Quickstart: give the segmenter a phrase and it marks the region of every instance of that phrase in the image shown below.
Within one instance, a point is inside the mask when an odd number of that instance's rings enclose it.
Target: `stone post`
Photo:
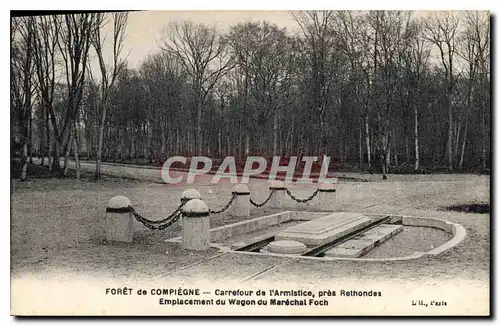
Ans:
[[[248,188],[245,184],[238,184],[233,187],[232,191],[232,195],[236,196],[233,202],[229,208],[230,210],[230,214],[234,216],[242,217],[246,217],[250,216],[250,192]]]
[[[318,195],[319,209],[326,211],[334,211],[338,210],[337,195],[335,185],[326,183],[324,184],[320,184],[318,188]]]
[[[108,201],[106,211],[105,232],[105,239],[108,241],[133,242],[133,215],[130,211],[129,207],[131,204],[130,200],[124,196],[115,196]]]
[[[190,189],[186,189],[182,194],[181,198],[181,202],[188,199],[201,199],[201,195],[200,195],[199,191],[193,188],[188,188]]]
[[[285,199],[286,194],[285,192],[286,188],[283,182],[279,181],[273,181],[269,187],[269,191],[273,191],[274,189],[274,193],[271,196],[268,206],[271,208],[284,208],[285,204]]]
[[[191,199],[181,208],[183,217],[182,236],[182,245],[184,249],[195,250],[207,250],[210,246],[210,239],[211,235],[210,230],[210,226],[209,209],[206,203],[200,199]]]

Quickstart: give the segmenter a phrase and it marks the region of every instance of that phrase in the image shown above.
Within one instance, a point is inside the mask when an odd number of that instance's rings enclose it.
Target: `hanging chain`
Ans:
[[[310,201],[318,194],[319,190],[320,189],[316,189],[313,193],[312,195],[307,198],[303,199],[299,199],[294,196],[288,189],[286,189],[286,193],[294,200],[299,203],[305,203]]]
[[[272,196],[272,195],[275,191],[275,189],[272,189],[270,193],[266,200],[263,200],[265,201],[259,204],[255,202],[250,198],[250,203],[255,206],[257,207],[261,207],[265,205],[269,201]]]
[[[218,214],[223,212],[226,211],[233,202],[237,195],[238,195],[237,193],[233,193],[231,198],[227,204],[221,209],[216,211],[209,210],[210,214]]]

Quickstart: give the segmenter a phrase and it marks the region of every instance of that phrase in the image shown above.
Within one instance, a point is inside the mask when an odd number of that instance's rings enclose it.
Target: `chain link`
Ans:
[[[182,200],[181,205],[168,216],[164,219],[155,221],[151,220],[145,218],[137,212],[135,210],[132,206],[129,206],[129,211],[133,214],[137,221],[141,223],[145,226],[153,230],[162,230],[170,226],[174,223],[178,221],[182,214],[181,208],[190,200],[188,199],[186,200]]]
[[[229,207],[233,202],[237,195],[236,193],[233,193],[231,198],[229,202],[221,209],[216,211],[209,210],[210,214],[218,214],[223,212],[229,208]]]
[[[269,195],[265,201],[259,204],[255,202],[250,198],[250,203],[255,206],[257,207],[261,207],[265,205],[269,201],[272,196],[272,195],[275,191],[274,189],[272,190],[271,191]]]
[[[310,201],[318,194],[319,190],[320,189],[316,189],[313,193],[312,195],[307,198],[303,199],[299,199],[294,196],[288,189],[286,189],[286,193],[295,201],[299,203],[305,203]]]

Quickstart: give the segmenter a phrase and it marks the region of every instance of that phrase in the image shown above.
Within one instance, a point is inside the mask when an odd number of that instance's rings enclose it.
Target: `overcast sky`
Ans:
[[[195,23],[202,23],[211,26],[215,26],[221,31],[226,30],[231,26],[240,22],[253,21],[266,21],[288,29],[289,33],[300,29],[289,11],[138,11],[129,13],[125,42],[123,52],[127,57],[128,64],[130,68],[138,68],[147,56],[159,50],[165,27],[171,22],[189,20]],[[100,74],[95,56],[91,51],[93,65],[94,76],[98,77]],[[413,11],[413,17],[421,17],[426,16],[431,12],[427,11]],[[112,55],[112,48],[109,46],[105,48],[105,56],[111,59]],[[108,30],[107,45],[111,45],[112,36]],[[110,27],[111,23],[106,26]]]
[[[124,53],[128,54],[129,67],[134,68],[138,68],[141,63],[148,54],[153,53],[158,50],[162,37],[162,31],[170,22],[187,20],[212,26],[215,25],[218,29],[223,30],[240,22],[249,21],[267,21],[294,31],[298,26],[291,15],[288,11],[144,11],[142,12],[130,12],[129,15],[126,36],[124,47]]]

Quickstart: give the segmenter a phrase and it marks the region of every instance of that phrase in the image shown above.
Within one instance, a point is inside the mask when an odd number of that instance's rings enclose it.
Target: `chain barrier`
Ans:
[[[250,198],[250,203],[255,206],[257,207],[261,207],[265,205],[269,201],[272,196],[272,195],[275,191],[273,188],[270,193],[266,200],[263,200],[265,201],[259,204],[255,202]]]
[[[134,216],[138,222],[142,223],[142,224],[150,229],[155,230],[163,230],[179,220],[182,215],[181,209],[189,200],[183,200],[178,208],[168,216],[164,219],[155,221],[151,220],[145,218],[137,212],[135,210],[132,206],[128,207],[130,211]]]
[[[237,193],[233,193],[231,198],[227,204],[221,209],[216,211],[209,210],[209,213],[212,214],[218,214],[223,212],[227,210],[233,202],[237,195]]]
[[[303,199],[299,199],[294,196],[288,189],[285,189],[287,194],[288,195],[295,201],[299,203],[305,203],[310,201],[318,194],[319,190],[320,189],[316,189],[313,193],[312,195],[307,198]]]
[[[183,201],[170,215],[165,218],[161,220],[150,220],[146,218],[141,215],[131,206],[128,207],[129,211],[133,214],[136,220],[144,225],[150,229],[155,230],[163,230],[176,222],[181,218],[182,214],[181,208],[190,200],[188,199]],[[312,200],[318,193],[320,189],[317,189],[312,195],[307,198],[303,199],[299,199],[294,196],[289,190],[285,188],[286,193],[295,201],[301,203],[305,203]],[[219,214],[227,210],[231,205],[235,199],[238,194],[237,193],[233,193],[231,198],[227,204],[221,209],[215,211],[209,210],[209,214]],[[268,203],[271,198],[273,194],[276,190],[272,189],[268,197],[261,203],[256,203],[250,197],[250,202],[253,206],[257,207],[261,207]]]

